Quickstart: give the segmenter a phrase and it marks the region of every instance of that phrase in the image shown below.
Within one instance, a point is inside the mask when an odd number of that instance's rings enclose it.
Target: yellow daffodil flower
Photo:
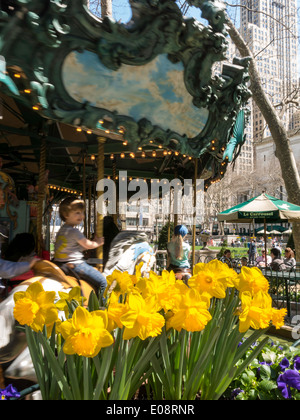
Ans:
[[[136,289],[140,291],[141,294],[144,299],[155,296],[157,301],[157,312],[162,308],[161,301],[168,300],[170,296],[169,297],[169,292],[173,290],[176,282],[175,274],[171,271],[170,273],[163,269],[162,275],[160,276],[151,271],[148,279],[142,278],[136,285]]]
[[[37,332],[43,330],[44,324],[48,327],[58,320],[58,312],[54,302],[56,295],[54,291],[44,291],[42,284],[40,282],[36,281],[29,286],[25,292],[15,292],[14,297],[15,304],[14,311],[14,318],[22,325],[27,325]]]
[[[207,275],[207,280],[209,283],[209,279],[212,275],[217,282],[221,285],[223,289],[227,290],[227,287],[235,287],[237,282],[238,276],[236,272],[226,264],[218,260],[213,260],[206,264],[202,263],[196,264],[193,271],[193,276],[198,275],[198,276],[202,275],[205,278]],[[200,293],[203,292],[199,289]],[[203,290],[204,292],[208,290]],[[204,288],[207,289],[207,287]]]
[[[164,292],[159,295],[159,300],[160,306],[164,309],[165,313],[166,313],[171,310],[171,311],[177,308],[182,296],[186,294],[188,292],[189,288],[183,281],[179,280],[177,280],[174,285],[172,284],[165,288]]]
[[[134,285],[142,278],[141,269],[144,263],[143,262],[142,260],[136,267],[135,270],[135,274],[130,275],[131,278]]]
[[[160,334],[161,330],[165,323],[164,317],[156,312],[157,305],[155,297],[151,297],[145,300],[143,297],[138,294],[130,294],[128,298],[128,310],[120,319],[125,328],[123,335],[123,339],[127,340],[137,336],[142,340],[144,340],[148,337],[154,337]]]
[[[267,279],[263,275],[261,271],[256,267],[248,268],[250,267],[242,267],[241,272],[238,276],[238,282],[236,287],[240,292],[240,296],[244,291],[249,291],[253,295],[260,291],[267,293],[269,289],[269,283]]]
[[[241,309],[241,313],[239,317],[239,331],[242,333],[246,332],[250,327],[257,329],[263,329],[268,327],[272,318],[272,301],[270,296],[266,293],[259,291],[256,295],[252,296],[251,292],[247,291],[242,293],[241,298],[242,305]]]
[[[189,279],[188,284],[191,287],[197,289],[199,293],[209,293],[212,297],[221,298],[221,299],[225,298],[226,294],[225,292],[227,287],[234,287],[234,282],[237,278],[237,275],[234,270],[230,268],[225,264],[217,260],[213,260],[206,264],[204,263],[199,263],[194,267],[193,276]]]
[[[237,280],[237,273],[231,268],[226,264],[218,260],[213,260],[208,263],[200,263],[195,265],[193,271],[193,277],[199,273],[205,274],[206,271],[210,275],[214,275],[218,282],[221,282],[225,286],[225,290],[228,287],[235,287]]]
[[[276,309],[272,308],[272,323],[275,327],[276,329],[280,329],[284,324],[284,317],[285,317],[287,313],[287,309],[284,308],[280,309]]]
[[[129,272],[121,272],[118,270],[114,270],[110,276],[109,274],[106,278],[107,282],[107,287],[105,291],[104,296],[107,296],[109,290],[112,288],[114,292],[118,294],[119,295],[123,295],[131,291],[134,287],[134,279],[127,273]]]
[[[102,347],[107,347],[113,344],[113,338],[107,330],[108,320],[106,311],[99,310],[91,312],[80,306],[79,305],[74,312],[72,319],[69,319],[61,324],[60,329],[62,335],[65,340],[63,349],[65,354],[76,354],[80,356],[89,357],[93,358],[98,354]]]
[[[197,290],[193,289],[189,289],[183,296],[182,294],[178,304],[177,308],[173,310],[174,316],[168,317],[167,324],[167,329],[171,328],[171,327],[179,331],[182,329],[192,332],[197,331],[202,331],[211,319],[211,315],[207,309],[208,301],[202,299],[200,294]]]
[[[75,287],[71,289],[69,293],[59,291],[58,293],[61,299],[56,302],[56,306],[59,311],[64,311],[65,313],[66,318],[68,318],[69,314],[69,308],[67,302],[71,303],[72,300],[74,300],[80,304],[81,306],[84,301],[86,301],[86,298],[81,295],[81,288],[79,287]]]
[[[119,297],[117,293],[112,292],[107,310],[108,318],[108,330],[111,331],[117,327],[121,328],[122,330],[123,326],[120,319],[124,313],[126,313],[128,309],[128,304],[126,303],[120,303],[118,300]]]

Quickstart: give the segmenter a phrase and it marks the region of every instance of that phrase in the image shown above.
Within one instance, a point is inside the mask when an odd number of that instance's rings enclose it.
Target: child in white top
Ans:
[[[83,251],[89,249],[95,249],[104,244],[104,238],[95,238],[93,241],[88,239],[75,227],[80,225],[84,219],[85,204],[83,200],[74,199],[74,197],[69,197],[61,202],[59,209],[61,219],[65,222],[58,232],[56,237],[54,261],[62,264],[67,263],[71,263],[74,271],[80,278],[89,282],[93,285],[100,288],[101,293],[104,292],[107,285],[106,279],[103,274],[96,269],[85,262],[83,254]]]

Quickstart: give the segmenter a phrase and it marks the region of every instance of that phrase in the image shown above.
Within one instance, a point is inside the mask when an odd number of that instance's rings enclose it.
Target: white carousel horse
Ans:
[[[109,275],[116,269],[122,272],[126,271],[130,274],[134,274],[135,268],[142,260],[143,264],[141,269],[142,275],[147,277],[156,260],[155,254],[148,242],[148,237],[144,232],[134,231],[133,232],[127,231],[120,231],[112,241],[108,260],[105,266],[104,273],[105,276]]]
[[[42,260],[37,262],[34,267],[36,277],[26,280],[16,287],[4,301],[0,303],[0,364],[12,363],[5,372],[5,377],[16,378],[23,378],[34,380],[35,374],[26,343],[25,334],[15,330],[15,320],[13,315],[14,301],[13,294],[19,291],[25,291],[30,284],[36,281],[41,282],[45,291],[56,291],[58,300],[58,291],[62,291],[68,292],[72,287],[80,285],[83,295],[88,298],[93,288],[87,282],[68,276],[57,266],[51,262]],[[116,269],[122,272],[128,271],[129,274],[134,274],[136,266],[142,262],[141,273],[143,277],[147,277],[155,261],[155,256],[148,242],[147,234],[140,232],[120,232],[112,242],[108,260],[103,274],[106,276],[112,273]]]

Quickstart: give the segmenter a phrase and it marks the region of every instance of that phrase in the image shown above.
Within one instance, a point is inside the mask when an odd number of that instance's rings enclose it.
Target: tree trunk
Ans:
[[[107,17],[112,17],[112,0],[101,0],[101,16],[102,18]]]
[[[291,147],[287,131],[281,121],[274,107],[263,90],[259,74],[251,51],[229,18],[228,17],[227,23],[229,27],[229,35],[239,51],[242,57],[251,57],[249,69],[251,84],[250,89],[252,92],[253,98],[262,113],[265,120],[269,127],[276,149],[275,155],[278,158],[285,186],[288,196],[288,201],[296,205],[300,205],[300,179],[295,160]],[[293,222],[293,234],[296,251],[297,261],[300,261],[300,222]]]

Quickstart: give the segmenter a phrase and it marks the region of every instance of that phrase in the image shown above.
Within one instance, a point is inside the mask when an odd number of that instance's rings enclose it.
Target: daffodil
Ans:
[[[81,295],[81,288],[79,287],[75,287],[71,289],[69,293],[59,291],[58,293],[61,299],[56,302],[56,304],[57,309],[65,312],[66,319],[69,315],[69,307],[67,302],[71,303],[73,299],[74,300],[80,304],[78,305],[82,305],[83,302],[87,299]]]
[[[37,281],[29,286],[25,292],[15,292],[14,297],[15,304],[14,311],[14,318],[22,325],[29,325],[35,332],[42,331],[44,326],[50,327],[52,325],[58,320],[58,312],[54,302],[56,295],[55,291],[45,291],[41,283]]]
[[[125,328],[123,335],[123,339],[127,340],[138,336],[141,340],[145,340],[148,337],[154,337],[160,334],[161,330],[165,323],[164,317],[156,312],[157,304],[155,297],[152,297],[145,299],[137,293],[133,293],[128,296],[128,310],[120,319]]]
[[[173,272],[169,272],[165,270],[163,270],[161,277],[155,273],[151,271],[149,277],[150,278],[141,278],[136,285],[136,289],[139,290],[141,294],[144,299],[155,296],[157,301],[157,312],[162,308],[161,302],[166,300],[168,301],[170,297],[169,292],[174,289],[176,282],[175,274]]]
[[[69,319],[61,324],[60,329],[62,335],[65,340],[63,349],[65,354],[70,354],[68,355],[76,354],[80,356],[90,357],[93,358],[98,354],[102,347],[109,347],[113,342],[113,338],[107,329],[108,322],[107,311],[98,310],[91,312],[80,306],[75,309],[72,319]]]
[[[284,324],[284,317],[285,317],[287,313],[287,309],[284,308],[280,309],[276,309],[272,308],[272,323],[275,327],[276,329],[280,329]]]
[[[193,276],[189,279],[188,284],[191,287],[197,289],[199,293],[209,293],[212,297],[221,298],[225,298],[226,294],[226,287],[234,287],[237,276],[234,270],[230,268],[225,264],[217,260],[213,260],[206,264],[204,263],[199,263],[194,267]]]
[[[271,298],[268,294],[261,291],[252,296],[251,292],[247,291],[242,293],[241,298],[242,305],[241,309],[241,313],[239,317],[239,331],[242,333],[246,332],[250,327],[257,329],[263,329],[268,327],[272,318],[273,311],[272,310],[272,303]]]
[[[128,274],[128,272],[121,272],[118,270],[114,270],[110,276],[109,274],[106,278],[107,282],[107,287],[104,296],[107,296],[108,292],[111,292],[112,290],[119,295],[123,295],[129,292],[133,289],[134,285],[134,280],[131,275]]]
[[[250,267],[242,267],[241,272],[238,276],[238,282],[236,287],[240,292],[241,295],[244,291],[249,291],[253,295],[260,291],[267,293],[269,289],[269,283],[267,279],[263,275],[260,269],[256,267],[248,268]]]
[[[171,327],[179,331],[182,329],[192,332],[197,331],[202,331],[205,327],[212,317],[207,308],[208,303],[206,299],[204,300],[202,299],[200,294],[197,290],[193,289],[189,289],[184,295],[182,295],[177,307],[178,308],[173,310],[174,316],[168,316],[167,325],[167,329],[171,328]]]
[[[134,285],[142,278],[141,269],[144,263],[143,262],[142,260],[136,267],[135,270],[135,274],[130,275],[132,281]]]
[[[111,331],[116,327],[123,328],[123,326],[120,319],[121,319],[122,315],[127,312],[128,308],[128,304],[126,303],[120,303],[118,300],[118,296],[116,293],[112,292],[107,310],[108,318],[108,330]]]
[[[159,300],[160,306],[164,309],[165,313],[166,313],[175,309],[178,307],[180,300],[181,302],[181,297],[186,294],[189,289],[189,288],[182,280],[178,280],[174,283],[176,284],[171,284],[167,287],[165,288],[164,292],[159,295]]]

